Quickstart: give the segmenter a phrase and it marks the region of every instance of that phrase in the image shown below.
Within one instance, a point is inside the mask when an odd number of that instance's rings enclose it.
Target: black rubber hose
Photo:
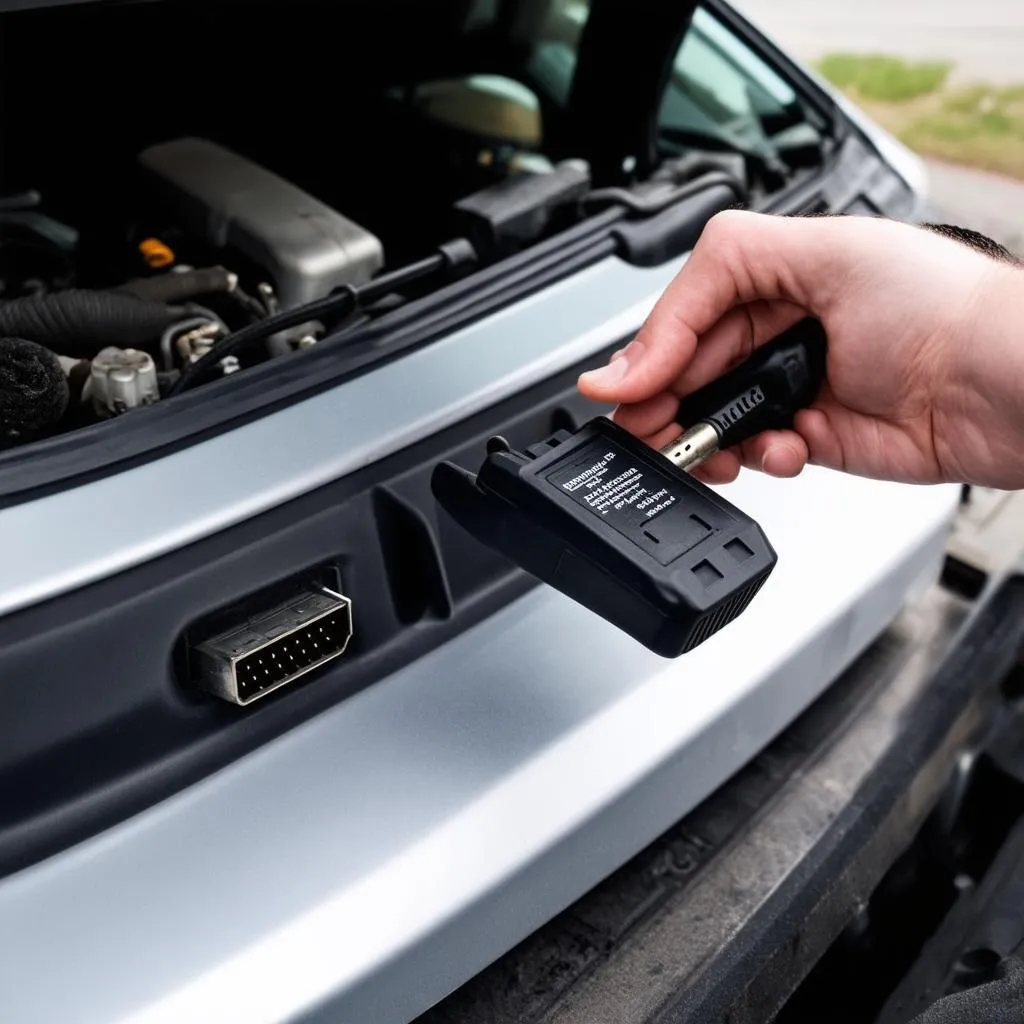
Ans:
[[[215,266],[174,273],[167,273],[148,278],[132,280],[114,289],[115,293],[130,295],[143,301],[167,304],[181,304],[198,297],[230,293],[237,284],[237,277],[223,267]]]
[[[36,342],[62,355],[77,359],[92,358],[105,346],[150,348],[158,342],[165,328],[182,319],[187,311],[111,292],[71,289],[37,296],[29,296],[0,303],[0,337],[18,337]]]
[[[53,352],[34,342],[20,338],[0,337],[0,445],[23,442],[44,433],[59,422],[67,409],[69,398],[69,384],[60,362]]]

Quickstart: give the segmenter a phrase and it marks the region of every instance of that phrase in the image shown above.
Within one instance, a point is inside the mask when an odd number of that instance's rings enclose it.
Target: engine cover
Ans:
[[[218,247],[235,249],[271,275],[282,308],[291,308],[323,297],[342,285],[358,285],[367,282],[384,265],[383,245],[375,235],[280,177],[228,149],[204,139],[188,137],[161,143],[144,150],[138,158],[142,166],[154,175],[185,228]]]

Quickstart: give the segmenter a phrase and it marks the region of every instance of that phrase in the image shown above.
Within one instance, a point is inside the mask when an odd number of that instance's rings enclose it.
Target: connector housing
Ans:
[[[196,645],[193,652],[197,684],[208,692],[237,705],[245,706],[287,685],[344,653],[352,636],[353,629],[351,603],[348,598],[325,586],[303,592],[263,613],[250,617],[242,623]]]
[[[763,531],[753,519],[609,419],[598,416],[573,433],[561,431],[523,450],[513,449],[504,438],[494,437],[477,475],[451,463],[439,463],[432,476],[432,490],[440,505],[472,536],[610,622],[659,655],[673,658],[705,642],[743,612],[772,572],[778,558]]]

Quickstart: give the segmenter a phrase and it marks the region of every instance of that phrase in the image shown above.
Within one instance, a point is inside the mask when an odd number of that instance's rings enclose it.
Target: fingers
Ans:
[[[804,438],[794,431],[771,431],[763,433],[746,444],[740,452],[732,449],[717,453],[706,462],[692,471],[694,476],[709,484],[724,484],[735,480],[743,466],[761,471],[767,475],[782,478],[790,478],[798,476],[810,460],[810,454]]]
[[[632,344],[609,365],[580,377],[580,391],[596,401],[624,404],[637,403],[668,389],[687,370],[698,350],[698,342],[735,307],[749,303],[782,302],[810,311],[816,311],[833,281],[832,266],[842,255],[842,246],[835,243],[835,227],[825,219],[784,218],[729,210],[711,220],[684,266],[657,303]],[[743,331],[742,322],[733,317],[728,330],[730,338]]]
[[[729,450],[716,453],[704,463],[692,469],[692,475],[708,484],[723,484],[731,482],[736,479],[742,467],[740,458],[737,452]],[[672,424],[648,434],[639,434],[644,443],[657,450],[675,439],[679,434],[678,425]],[[673,405],[677,404],[677,400],[672,397]],[[619,414],[617,410],[616,420]]]
[[[812,457],[808,440],[796,430],[782,431],[765,431],[744,444],[739,452],[731,450],[718,453],[710,460],[694,470],[694,475],[708,483],[728,483],[736,478],[742,466],[758,470],[772,476],[787,478],[798,476]],[[675,439],[683,428],[676,422],[679,400],[673,393],[663,392],[644,402],[619,407],[612,417],[618,425],[642,439],[653,448],[659,449]],[[825,413],[819,413],[823,420],[816,419],[813,413],[807,419],[816,446],[823,458],[835,458],[836,436]],[[723,368],[708,364],[698,371],[706,371],[714,378]]]
[[[619,406],[612,417],[616,423],[637,436],[646,437],[677,423],[679,397],[694,391],[715,379],[748,356],[754,347],[778,335],[803,317],[803,311],[787,303],[778,304],[752,303],[729,313],[702,339],[694,357],[682,374],[671,384],[671,391],[663,391],[643,401]],[[613,363],[622,361],[622,356],[618,354],[612,356]]]
[[[671,424],[647,436],[642,436],[642,440],[649,446],[659,450],[677,438],[680,433],[680,428],[675,424]]]
[[[788,302],[771,303],[758,301],[740,306],[730,311],[700,339],[692,359],[672,384],[672,391],[679,396],[687,395],[716,379],[748,357],[755,348],[774,338],[806,316],[805,310]]]
[[[796,477],[810,460],[808,445],[802,436],[794,431],[768,431],[751,440],[741,450],[731,449],[715,453],[709,460],[692,470],[693,475],[707,483],[722,484],[734,481],[743,466],[759,470],[769,475],[780,477]],[[680,428],[674,422],[650,432],[633,430],[631,426],[620,423],[624,428],[633,432],[652,448],[660,449],[678,436]],[[645,415],[641,406],[616,411],[616,421],[624,411],[627,415],[626,423],[641,423],[642,419],[629,417]],[[666,396],[662,395],[650,402],[651,415],[657,415],[656,405]]]
[[[705,483],[713,485],[719,485],[733,482],[738,476],[742,467],[740,459],[735,451],[729,450],[717,453],[701,465],[692,470],[690,474]]]
[[[840,435],[833,426],[828,410],[817,406],[798,412],[794,419],[794,426],[805,440],[809,455],[809,460],[818,465],[833,469],[841,470],[846,468],[846,458]]]
[[[657,449],[672,440],[681,429],[677,422],[679,398],[714,380],[747,357],[755,347],[779,335],[808,313],[807,294],[792,266],[803,264],[803,273],[822,273],[824,258],[819,248],[796,233],[794,221],[749,214],[732,214],[714,219],[683,269],[655,307],[633,343],[614,355],[607,366],[580,378],[580,390],[589,397],[618,405],[613,418],[621,426]],[[727,483],[736,478],[743,464],[777,477],[796,477],[813,456],[810,443],[799,430],[766,432],[737,450],[718,453],[693,474],[708,483]],[[823,458],[834,457],[835,433],[811,416],[812,437]]]
[[[742,458],[744,465],[761,471],[770,476],[789,478],[797,476],[810,460],[809,447],[804,437],[796,431],[779,430],[763,432],[743,445]]]
[[[613,420],[624,429],[639,437],[644,438],[663,430],[668,426],[674,424],[679,404],[679,398],[669,392],[662,392],[642,402],[618,407],[613,414]]]

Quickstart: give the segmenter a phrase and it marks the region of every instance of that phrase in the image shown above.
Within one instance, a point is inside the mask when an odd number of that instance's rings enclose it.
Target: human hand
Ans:
[[[1006,254],[989,255],[962,241],[909,225],[863,217],[791,218],[732,211],[716,216],[634,340],[605,367],[581,376],[580,391],[596,401],[616,404],[615,421],[656,448],[672,440],[682,429],[675,421],[679,399],[742,361],[751,351],[809,314],[823,322],[829,341],[826,383],[814,404],[796,415],[793,430],[764,432],[736,450],[717,453],[696,472],[709,482],[724,483],[734,479],[743,465],[778,476],[795,476],[809,462],[865,476],[921,483],[956,481],[1008,488],[1024,487],[1024,337],[1024,271]]]

